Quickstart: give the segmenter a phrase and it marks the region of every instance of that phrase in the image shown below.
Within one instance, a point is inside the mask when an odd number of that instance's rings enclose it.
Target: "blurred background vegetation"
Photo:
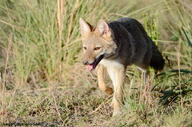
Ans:
[[[117,127],[136,126],[143,127],[148,126],[185,127],[191,127],[192,109],[192,24],[192,0],[123,0],[119,1],[111,0],[54,0],[0,0],[0,77],[0,125],[47,126],[90,126]],[[131,67],[127,72],[128,81],[126,83],[124,112],[123,117],[118,118],[118,122],[114,122],[114,118],[110,118],[111,112],[111,108],[109,103],[111,99],[98,90],[96,84],[95,75],[87,72],[81,64],[81,44],[78,21],[81,16],[94,25],[100,18],[110,21],[123,17],[130,17],[135,18],[141,22],[150,36],[158,46],[166,60],[166,66],[163,72],[156,76],[151,72],[151,76],[150,81],[147,86],[141,86],[142,82],[140,77],[140,73],[135,66]]]

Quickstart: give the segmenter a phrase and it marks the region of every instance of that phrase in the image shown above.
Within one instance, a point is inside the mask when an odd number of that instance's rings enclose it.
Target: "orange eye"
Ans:
[[[95,47],[94,50],[98,50],[102,48],[100,47]]]

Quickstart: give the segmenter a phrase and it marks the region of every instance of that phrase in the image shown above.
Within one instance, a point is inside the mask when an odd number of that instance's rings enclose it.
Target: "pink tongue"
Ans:
[[[93,69],[93,65],[87,65],[87,69],[90,71],[94,70]]]

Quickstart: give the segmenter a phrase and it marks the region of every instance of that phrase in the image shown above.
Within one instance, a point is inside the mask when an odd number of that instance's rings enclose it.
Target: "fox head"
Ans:
[[[83,51],[83,64],[87,65],[89,70],[91,70],[95,69],[98,64],[102,59],[114,54],[117,47],[114,41],[113,40],[113,32],[110,28],[108,24],[103,20],[99,20],[96,27],[94,27],[87,22],[80,18],[79,22],[80,24],[80,29],[82,41]]]

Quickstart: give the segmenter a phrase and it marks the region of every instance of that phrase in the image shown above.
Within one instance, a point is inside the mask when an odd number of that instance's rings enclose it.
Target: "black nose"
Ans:
[[[85,65],[88,65],[89,64],[88,61],[83,61],[84,66]]]

